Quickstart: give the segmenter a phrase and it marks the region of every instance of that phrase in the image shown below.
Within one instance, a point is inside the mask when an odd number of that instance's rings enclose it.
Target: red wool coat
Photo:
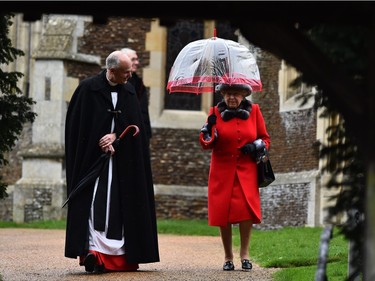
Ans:
[[[216,123],[217,137],[213,141],[208,143],[204,141],[202,132],[199,138],[202,149],[212,149],[208,185],[208,224],[212,226],[226,226],[228,222],[231,197],[236,174],[238,175],[239,182],[253,217],[253,223],[261,223],[261,214],[260,197],[257,179],[257,166],[255,161],[251,156],[243,154],[240,149],[244,144],[251,143],[260,138],[265,142],[267,149],[270,147],[270,138],[261,112],[258,104],[252,104],[252,108],[249,118],[245,120],[235,117],[228,121],[223,121],[216,105],[214,109],[217,118]]]

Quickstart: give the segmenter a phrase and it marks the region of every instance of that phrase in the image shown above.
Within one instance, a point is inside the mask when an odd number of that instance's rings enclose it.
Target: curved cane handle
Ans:
[[[139,130],[138,126],[134,125],[129,125],[129,127],[128,125],[124,131],[123,131],[119,137],[119,139],[122,139],[128,132],[132,127],[133,129],[134,127],[135,131],[133,135],[133,137],[137,135],[138,135],[140,130]]]

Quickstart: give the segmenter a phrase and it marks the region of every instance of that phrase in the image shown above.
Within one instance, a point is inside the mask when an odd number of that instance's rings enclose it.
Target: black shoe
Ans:
[[[106,273],[107,271],[104,266],[105,265],[95,265],[94,269],[94,273],[99,274]]]
[[[88,253],[83,263],[85,267],[86,272],[93,272],[95,268],[96,260],[96,256],[92,253]]]
[[[225,271],[229,271],[234,270],[234,265],[232,261],[226,261],[223,266],[223,270]]]
[[[252,264],[249,260],[245,259],[243,259],[242,262],[242,269],[245,271],[250,271],[252,268]]]

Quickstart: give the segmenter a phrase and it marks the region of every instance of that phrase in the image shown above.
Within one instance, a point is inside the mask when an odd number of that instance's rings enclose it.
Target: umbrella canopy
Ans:
[[[248,48],[235,41],[215,37],[194,41],[186,45],[177,56],[171,69],[167,85],[167,90],[171,93],[176,92],[180,92],[200,94],[206,92],[214,92],[214,84],[226,84],[230,85],[235,84],[242,84],[250,85],[252,92],[260,92],[262,89],[262,84],[260,78],[259,70],[254,57]]]
[[[109,150],[107,153],[103,153],[93,164],[88,170],[85,175],[72,190],[69,195],[66,201],[63,203],[62,208],[72,199],[78,195],[83,189],[93,183],[101,173],[108,164],[109,160],[111,156],[111,152]],[[117,146],[118,144],[132,128],[136,131],[132,134],[135,136],[139,134],[139,130],[138,126],[134,125],[128,125],[118,138],[112,145]]]

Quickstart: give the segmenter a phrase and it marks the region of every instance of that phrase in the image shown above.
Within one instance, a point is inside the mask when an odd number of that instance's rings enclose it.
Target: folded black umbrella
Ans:
[[[108,165],[111,154],[110,150],[107,153],[103,153],[94,163],[88,170],[86,174],[71,191],[66,201],[63,203],[62,208],[66,206],[66,204],[78,194],[87,186],[88,186],[96,180],[106,166]],[[135,125],[129,125],[121,134],[118,138],[112,145],[115,146],[119,143],[132,127],[133,129],[134,127],[135,131],[133,135],[134,136],[138,135],[139,131],[139,128]]]

